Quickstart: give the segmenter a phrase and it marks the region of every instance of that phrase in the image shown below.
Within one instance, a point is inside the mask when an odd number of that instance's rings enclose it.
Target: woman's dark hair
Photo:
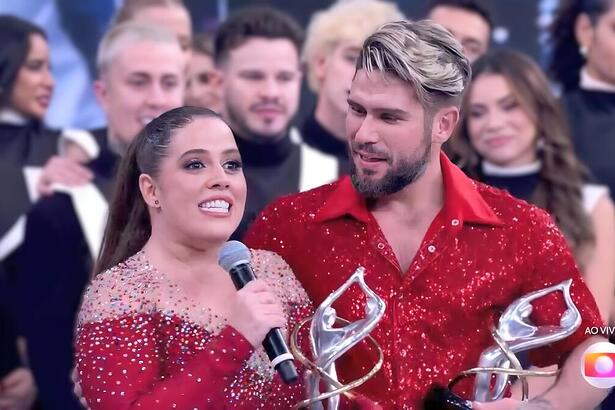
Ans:
[[[10,100],[19,70],[23,65],[27,58],[30,48],[30,35],[37,34],[46,39],[46,36],[43,30],[37,26],[27,21],[14,16],[6,15],[0,15],[0,107],[5,107],[10,104]]]
[[[613,2],[612,0],[563,0],[559,8],[555,19],[551,27],[551,40],[553,48],[551,60],[549,66],[549,72],[553,77],[557,81],[563,86],[564,90],[568,90],[576,88],[579,83],[580,71],[585,62],[584,58],[579,51],[580,46],[577,40],[575,30],[576,21],[581,14],[586,14],[592,25],[596,25],[599,18],[609,10]]]
[[[141,194],[139,186],[139,178],[141,174],[149,174],[153,179],[159,175],[161,161],[167,156],[168,148],[176,130],[183,128],[198,117],[206,117],[221,118],[218,114],[206,108],[186,106],[167,111],[147,124],[129,146],[121,161],[116,179],[115,191],[113,197],[99,257],[94,271],[95,275],[102,272],[123,261],[137,252],[145,245],[151,233],[151,224],[147,206]]]
[[[566,119],[557,99],[551,91],[548,80],[538,65],[528,57],[520,53],[506,50],[499,50],[488,53],[477,60],[472,67],[474,81],[484,74],[494,74],[501,75],[506,79],[515,98],[534,123],[542,146],[538,151],[542,162],[540,181],[529,200],[550,213],[564,234],[580,266],[584,266],[595,242],[594,230],[590,217],[583,208],[582,189],[586,172],[574,152]],[[446,150],[450,157],[472,178],[480,178],[481,157],[471,144],[468,129],[468,112],[472,83],[465,94],[463,115],[454,137],[447,143]]]

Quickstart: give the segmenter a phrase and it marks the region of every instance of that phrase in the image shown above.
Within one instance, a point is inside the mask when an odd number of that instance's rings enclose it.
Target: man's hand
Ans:
[[[27,368],[21,367],[14,370],[6,376],[0,382],[0,410],[29,410],[31,407],[36,397],[37,391],[33,376]]]
[[[57,156],[52,156],[47,162],[42,172],[38,185],[38,190],[41,195],[49,195],[53,192],[52,185],[57,183],[69,186],[80,186],[89,183],[93,178],[93,174],[90,170],[70,159]]]

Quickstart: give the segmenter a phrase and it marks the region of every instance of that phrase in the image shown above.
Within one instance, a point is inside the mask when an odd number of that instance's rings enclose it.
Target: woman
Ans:
[[[519,53],[510,51],[495,51],[480,58],[473,66],[473,80],[465,96],[463,117],[456,136],[447,148],[448,152],[468,175],[488,184],[508,190],[512,194],[544,208],[551,214],[568,241],[605,322],[609,322],[615,279],[615,230],[614,209],[606,187],[584,184],[583,169],[573,152],[565,119],[544,75],[538,66],[527,57]]]
[[[527,57],[519,53],[510,51],[495,51],[479,59],[473,67],[473,80],[466,94],[465,113],[456,136],[449,147],[449,152],[469,175],[491,185],[506,189],[512,194],[544,208],[551,214],[566,237],[605,321],[609,319],[615,278],[615,256],[612,251],[615,246],[615,226],[612,203],[604,186],[585,184],[583,169],[573,152],[564,117],[544,75],[538,66]]]
[[[273,370],[260,344],[271,327],[281,327],[287,330],[311,312],[309,300],[287,265],[274,253],[254,250],[252,263],[258,279],[237,292],[228,274],[217,263],[218,251],[239,224],[245,207],[246,187],[239,154],[231,131],[218,115],[204,108],[184,107],[169,111],[150,122],[132,144],[123,158],[101,253],[96,269],[99,273],[86,293],[78,319],[76,346],[76,363],[83,395],[91,409],[166,408],[290,408],[306,396],[302,383],[286,387]]]
[[[569,116],[573,142],[576,154],[588,167],[597,182],[608,186],[613,196],[615,189],[615,116],[615,39],[613,32],[615,21],[615,0],[567,0],[562,2],[552,28],[553,53],[550,66],[550,70],[554,77],[563,87],[562,102]]]

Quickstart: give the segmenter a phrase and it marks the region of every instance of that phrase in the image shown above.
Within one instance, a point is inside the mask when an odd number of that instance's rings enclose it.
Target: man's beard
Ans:
[[[367,198],[374,199],[393,194],[400,191],[421,177],[425,171],[431,152],[431,145],[429,140],[424,138],[421,146],[422,152],[412,158],[405,158],[400,160],[395,166],[388,169],[386,173],[382,178],[375,180],[369,178],[371,170],[363,170],[363,176],[359,176],[354,160],[350,161],[351,171],[350,169],[352,183],[357,191]],[[359,144],[353,148],[368,153],[375,153],[371,146],[366,144]],[[393,163],[389,156],[386,161],[390,165]]]
[[[288,134],[292,118],[289,118],[288,122],[279,133],[262,133],[255,130],[249,126],[245,116],[228,98],[225,105],[226,107],[226,113],[228,117],[226,120],[228,121],[233,133],[248,140],[261,143],[272,142],[279,140]]]

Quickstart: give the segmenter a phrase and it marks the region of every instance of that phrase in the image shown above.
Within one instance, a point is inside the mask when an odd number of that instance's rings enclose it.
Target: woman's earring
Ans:
[[[581,46],[579,49],[579,53],[584,57],[586,57],[588,52],[588,47],[586,46]]]
[[[154,202],[157,207],[159,205],[159,201],[157,200],[154,201]]]
[[[544,151],[545,145],[545,138],[542,136],[541,136],[537,139],[536,144],[536,148],[538,153],[542,153]]]

